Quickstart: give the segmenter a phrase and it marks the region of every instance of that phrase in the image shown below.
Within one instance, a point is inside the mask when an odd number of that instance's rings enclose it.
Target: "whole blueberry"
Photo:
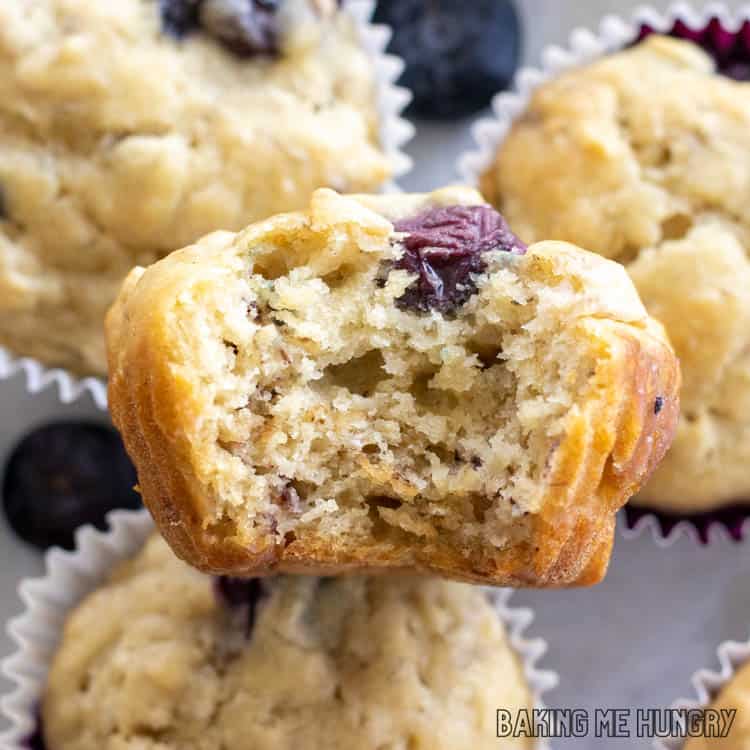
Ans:
[[[257,610],[260,603],[269,593],[267,587],[261,579],[244,579],[226,576],[222,576],[214,579],[215,590],[221,604],[235,610],[242,610],[245,626],[245,636],[250,639],[255,623]]]
[[[389,24],[394,31],[389,50],[404,59],[406,68],[400,82],[414,94],[411,111],[418,116],[439,119],[457,118],[473,113],[487,106],[494,94],[508,87],[518,66],[521,50],[521,25],[514,4],[507,0],[378,0],[374,21]]]
[[[277,55],[280,50],[280,33],[278,16],[279,4],[278,0],[202,0],[200,11],[200,21],[204,30],[237,56],[242,57],[252,57],[258,55]]]
[[[159,0],[163,32],[179,40],[192,33],[204,31],[231,52],[240,57],[252,57],[258,55],[277,55],[280,50],[280,35],[278,15],[280,0]]]
[[[180,40],[189,33],[195,31],[199,28],[199,10],[200,0],[160,0],[159,4],[161,13],[162,25],[164,32]]]
[[[71,550],[74,546],[74,533],[80,525],[91,524],[100,529],[106,528],[105,515],[115,508],[135,509],[141,506],[140,496],[134,491],[136,474],[117,433],[105,425],[86,422],[59,422],[40,427],[26,435],[14,448],[6,464],[2,484],[2,504],[9,524],[22,539],[42,549],[55,545]]]
[[[491,207],[486,205],[470,206],[453,205],[431,208],[413,217],[400,220],[394,224],[395,230],[404,235],[400,241],[404,253],[390,266],[384,269],[387,273],[393,268],[406,271],[418,277],[395,302],[400,309],[421,313],[433,310],[452,316],[477,290],[475,276],[482,273],[485,268],[484,252],[499,251],[522,255],[528,249],[512,232],[504,218]]]

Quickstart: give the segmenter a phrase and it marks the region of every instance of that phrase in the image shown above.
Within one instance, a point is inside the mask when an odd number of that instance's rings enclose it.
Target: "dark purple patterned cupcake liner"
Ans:
[[[736,504],[708,512],[685,514],[666,513],[658,510],[629,504],[623,511],[623,535],[628,538],[635,538],[649,528],[657,540],[670,543],[684,533],[703,545],[709,544],[717,535],[738,543],[744,541],[750,529],[748,522],[750,518],[750,505],[740,505]]]
[[[734,30],[726,26],[722,16],[712,15],[709,21],[697,28],[689,26],[686,22],[680,19],[676,20],[666,32],[659,31],[649,24],[645,23],[641,25],[637,38],[636,43],[655,33],[665,33],[670,36],[690,41],[702,47],[715,61],[719,72],[735,80],[742,81],[750,81],[750,20],[745,20]]]
[[[584,65],[633,45],[655,32],[691,41],[699,45],[714,58],[719,72],[736,80],[750,80],[750,4],[733,13],[722,3],[709,3],[700,11],[683,1],[671,5],[663,12],[650,7],[639,7],[629,19],[610,15],[602,19],[596,32],[585,29],[576,29],[571,33],[567,47],[549,46],[542,51],[542,66],[537,69],[527,68],[520,70],[515,78],[513,90],[498,94],[492,102],[493,117],[477,122],[474,128],[475,148],[458,159],[458,170],[467,185],[478,185],[480,176],[492,163],[498,148],[508,132],[514,120],[525,112],[531,95],[541,84],[571,69]],[[682,515],[666,513],[653,509],[629,506],[623,511],[620,526],[623,537],[634,538],[649,530],[658,545],[667,546],[685,533],[700,544],[709,544],[713,539],[724,537],[740,543],[750,529],[746,523],[750,517],[750,503],[745,506],[737,503],[713,512]]]

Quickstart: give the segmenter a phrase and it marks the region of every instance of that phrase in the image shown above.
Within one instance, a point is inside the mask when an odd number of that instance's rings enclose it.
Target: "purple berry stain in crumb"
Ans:
[[[297,514],[302,511],[302,506],[300,496],[298,490],[291,481],[286,484],[280,496],[280,505],[286,510],[291,513]]]
[[[706,26],[695,29],[690,27],[681,20],[676,21],[665,33],[670,36],[690,41],[700,46],[713,57],[720,73],[737,81],[750,81],[750,21],[745,21],[738,29],[733,31],[724,27],[719,19],[714,16]],[[657,32],[652,26],[642,25],[637,41]]]
[[[221,603],[233,610],[240,611],[245,610],[243,617],[245,624],[245,634],[248,639],[252,634],[259,604],[268,594],[267,588],[261,578],[247,579],[226,576],[222,576],[215,579],[215,590]]]
[[[192,33],[202,31],[213,37],[227,49],[239,57],[252,57],[261,55],[274,56],[280,53],[280,34],[278,12],[282,0],[159,0],[163,30],[168,34],[180,40]]]
[[[58,422],[39,427],[26,435],[12,450],[2,476],[2,505],[8,524],[22,540],[43,549],[53,546],[73,549],[75,532],[81,525],[90,524],[102,530],[107,528],[106,514],[115,509],[136,509],[141,507],[141,499],[134,489],[137,481],[136,472],[125,451],[118,434],[109,426],[88,422]]]
[[[444,314],[452,314],[477,291],[475,276],[486,270],[483,254],[489,251],[502,251],[514,254],[524,254],[527,248],[512,232],[503,217],[491,207],[485,205],[473,206],[454,205],[431,208],[413,217],[398,221],[393,225],[396,231],[405,235],[401,242],[405,252],[388,269],[406,270],[418,277],[396,301],[398,307],[407,311],[425,312],[435,310]]]

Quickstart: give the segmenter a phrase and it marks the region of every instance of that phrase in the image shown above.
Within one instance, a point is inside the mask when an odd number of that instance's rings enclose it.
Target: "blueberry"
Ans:
[[[180,40],[188,34],[199,29],[199,7],[201,0],[160,0],[160,6],[162,25],[164,32]]]
[[[200,10],[200,18],[203,28],[232,52],[241,57],[247,57],[266,54],[279,54],[279,32],[277,15],[278,3],[271,0],[203,0]]]
[[[163,30],[168,34],[180,40],[190,33],[203,30],[239,57],[250,57],[258,55],[274,55],[279,53],[279,33],[278,12],[280,0],[160,0],[160,6]]]
[[[142,504],[135,490],[136,474],[117,433],[112,429],[100,424],[84,422],[60,422],[43,426],[26,435],[14,448],[5,468],[2,486],[3,507],[9,524],[22,539],[39,548],[58,546],[68,549],[74,548],[74,532],[80,525],[91,524],[100,529],[106,529],[105,514],[116,508],[137,509]]]
[[[400,82],[415,94],[410,111],[426,118],[447,119],[469,115],[487,106],[494,94],[508,87],[519,64],[522,31],[518,15],[512,0],[379,0],[374,21],[389,24],[394,31],[389,50],[404,59],[406,68]]]
[[[261,600],[267,596],[268,592],[266,587],[261,579],[244,579],[226,576],[215,578],[215,590],[222,604],[234,610],[247,610],[244,614],[245,628],[245,635],[249,638],[254,627],[258,606]]]
[[[489,206],[448,206],[430,209],[414,217],[395,222],[394,229],[407,235],[402,241],[405,253],[390,267],[406,270],[418,277],[396,301],[398,307],[409,311],[426,312],[433,309],[445,314],[451,314],[468,300],[477,290],[474,276],[482,272],[486,266],[482,254],[493,249],[522,255],[527,247],[513,234],[502,216]]]

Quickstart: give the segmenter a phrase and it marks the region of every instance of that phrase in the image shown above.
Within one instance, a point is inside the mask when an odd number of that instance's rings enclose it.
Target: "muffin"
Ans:
[[[635,502],[683,516],[750,499],[750,310],[750,225],[744,207],[750,191],[750,85],[716,73],[716,61],[695,44],[653,35],[638,45],[563,74],[539,87],[499,147],[495,161],[481,176],[482,192],[504,213],[522,239],[532,242],[544,237],[575,242],[625,264],[649,312],[665,324],[683,369],[682,412],[673,448]]]
[[[134,265],[147,264],[215,229],[236,229],[273,213],[305,207],[314,188],[326,185],[345,190],[374,190],[391,176],[392,166],[380,143],[374,67],[352,18],[333,0],[286,0],[271,4],[256,0],[123,0],[94,3],[84,0],[15,0],[0,5],[0,346],[79,373],[105,373],[103,317],[125,275]]]
[[[706,736],[688,737],[683,746],[683,750],[747,750],[750,746],[750,664],[746,664],[736,672],[732,678],[728,681],[708,708],[714,711],[727,722],[730,720],[730,712],[735,712],[731,719],[731,728],[725,736]]]
[[[146,269],[133,270],[107,320],[111,413],[138,470],[140,489],[161,530],[178,555],[206,572],[240,575],[378,569],[425,571],[459,579],[493,584],[548,586],[597,582],[607,569],[616,510],[641,486],[668,448],[678,414],[678,365],[660,325],[648,316],[622,266],[564,243],[539,243],[527,249],[476,192],[459,186],[421,195],[343,197],[327,189],[315,193],[308,211],[272,217],[237,234],[218,232]]]
[[[227,748],[330,750],[423,747],[437,750],[463,748],[531,748],[533,739],[497,740],[495,718],[498,707],[513,712],[533,706],[520,663],[508,643],[501,622],[481,590],[460,584],[402,577],[320,579],[309,577],[282,577],[259,580],[210,579],[177,560],[159,537],[153,537],[135,559],[122,565],[70,615],[51,668],[42,705],[42,722],[48,750],[216,750]]]

